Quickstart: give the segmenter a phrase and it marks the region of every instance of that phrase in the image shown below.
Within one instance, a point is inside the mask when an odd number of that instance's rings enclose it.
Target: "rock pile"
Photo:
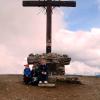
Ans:
[[[28,65],[29,64],[31,64],[38,63],[38,65],[41,59],[42,57],[42,59],[46,59],[48,66],[49,70],[49,74],[59,75],[63,75],[64,73],[64,65],[69,65],[71,60],[71,58],[67,55],[63,54],[51,53],[45,54],[47,53],[39,54],[34,54],[33,53],[29,54],[29,56],[27,58]]]

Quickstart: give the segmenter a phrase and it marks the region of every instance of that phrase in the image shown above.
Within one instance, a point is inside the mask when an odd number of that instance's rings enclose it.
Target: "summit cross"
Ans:
[[[52,41],[52,34],[51,36],[52,32],[52,8],[55,7],[76,7],[76,1],[70,1],[72,0],[67,1],[63,1],[59,0],[55,1],[57,0],[36,0],[38,1],[34,0],[36,1],[28,0],[24,0],[22,4],[24,5],[22,6],[29,7],[45,7],[46,8],[47,18],[46,33],[46,53],[51,53],[52,47],[51,49]]]

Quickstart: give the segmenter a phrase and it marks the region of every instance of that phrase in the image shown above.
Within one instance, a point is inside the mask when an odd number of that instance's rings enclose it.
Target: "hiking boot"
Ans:
[[[49,83],[47,82],[49,81],[44,81],[45,84]]]
[[[41,82],[43,81],[39,81],[39,84],[43,83]]]

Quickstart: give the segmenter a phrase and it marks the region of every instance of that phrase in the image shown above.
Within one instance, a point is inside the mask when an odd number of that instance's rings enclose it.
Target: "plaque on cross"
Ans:
[[[56,0],[58,1],[54,0],[40,0],[36,1],[28,0],[24,0],[23,2],[23,6],[28,7],[45,7],[46,8],[47,18],[46,34],[46,53],[51,53],[51,49],[52,51],[51,47],[52,43],[51,45],[52,41],[51,39],[52,37],[51,38],[52,34],[51,36],[52,30],[52,26],[51,28],[52,24],[52,7],[76,7],[76,1],[64,1]]]

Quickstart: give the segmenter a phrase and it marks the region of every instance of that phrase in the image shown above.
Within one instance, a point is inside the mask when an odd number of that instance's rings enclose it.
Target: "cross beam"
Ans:
[[[52,44],[51,39],[51,35],[52,31],[51,33],[52,29],[52,26],[51,28],[52,22],[52,7],[62,7],[60,6],[65,7],[76,7],[76,1],[62,1],[58,0],[60,1],[46,0],[42,1],[38,0],[40,1],[23,1],[23,6],[28,7],[38,7],[36,6],[41,7],[46,7],[47,17],[47,21],[46,36],[46,53],[51,53],[51,42]]]
[[[46,0],[42,1],[23,1],[23,6],[39,6],[39,7],[43,6],[41,7],[46,6],[52,6],[57,7],[55,6],[61,7],[59,6],[63,6],[67,7],[65,6],[70,7],[75,7],[76,6],[76,2],[74,1],[55,1],[49,0],[45,1]]]

